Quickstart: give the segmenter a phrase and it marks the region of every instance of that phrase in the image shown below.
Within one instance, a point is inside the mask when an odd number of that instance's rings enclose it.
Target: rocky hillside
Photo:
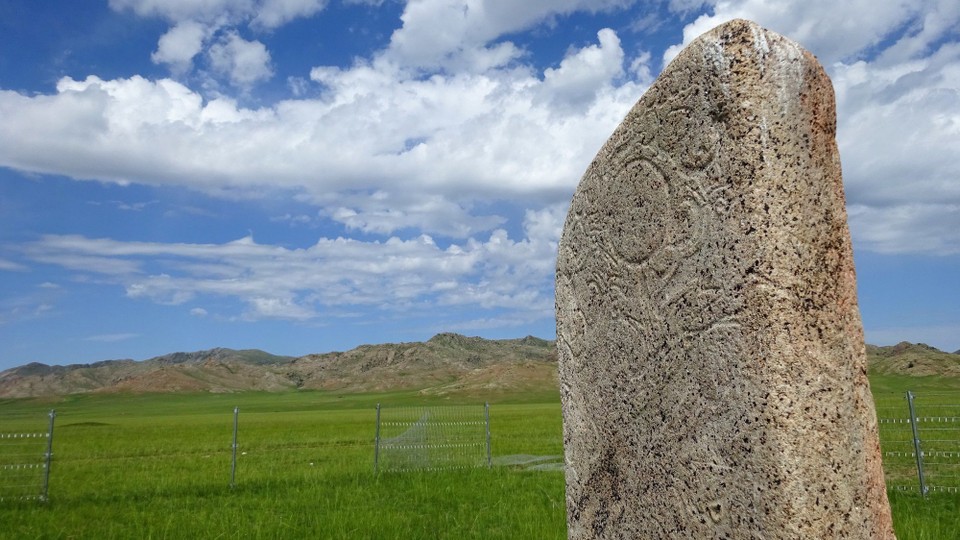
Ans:
[[[953,353],[944,352],[925,344],[914,344],[907,342],[902,342],[896,345],[880,347],[867,345],[868,360],[871,373],[887,375],[916,376],[937,376],[960,377],[960,351]]]
[[[295,359],[291,357],[275,356],[259,350],[235,350],[218,348],[194,353],[174,353],[139,362],[127,359],[61,366],[34,363],[0,372],[0,397],[25,397],[111,391],[148,392],[208,391],[219,392],[237,390],[281,390],[291,385],[284,376],[276,373]]]
[[[557,386],[555,347],[552,342],[532,337],[512,340],[490,340],[447,333],[435,336],[428,341],[396,344],[365,345],[349,351],[307,355],[299,358],[277,356],[258,350],[215,349],[190,353],[175,353],[139,362],[124,360],[57,366],[34,363],[0,372],[0,398],[27,397],[93,392],[225,392],[251,390],[278,391],[301,388],[348,391],[352,392],[415,389],[434,394],[477,391],[490,392],[542,391]]]
[[[272,355],[258,350],[215,349],[190,353],[175,353],[143,361],[119,360],[61,366],[34,363],[0,372],[0,398],[30,397],[92,392],[226,392],[251,390],[282,391],[301,388],[358,392],[414,389],[432,395],[475,393],[481,394],[552,391],[557,388],[557,369],[554,342],[531,337],[509,340],[494,340],[444,333],[423,342],[365,345],[349,351],[307,355],[299,358]],[[960,377],[960,354],[943,352],[928,345],[905,343],[887,347],[867,346],[870,371],[876,374],[911,376],[934,375]]]

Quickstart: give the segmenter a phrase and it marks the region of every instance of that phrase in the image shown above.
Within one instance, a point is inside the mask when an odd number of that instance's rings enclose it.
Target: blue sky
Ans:
[[[0,10],[0,370],[33,361],[62,364],[150,356],[215,347],[256,348],[289,355],[350,349],[358,344],[423,340],[442,330],[493,338],[554,335],[553,274],[556,243],[577,181],[600,146],[669,60],[697,35],[730,18],[745,17],[801,42],[825,64],[838,94],[838,131],[866,337],[871,344],[922,341],[951,352],[960,348],[960,6],[955,0],[895,2],[854,1],[674,0],[497,0],[107,0],[91,2],[7,0]]]

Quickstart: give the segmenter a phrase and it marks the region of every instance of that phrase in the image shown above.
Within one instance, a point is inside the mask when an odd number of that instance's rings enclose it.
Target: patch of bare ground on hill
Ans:
[[[32,397],[95,392],[179,392],[285,391],[299,389],[317,389],[350,392],[377,392],[391,390],[418,390],[428,395],[542,392],[557,388],[556,352],[553,342],[529,336],[521,339],[494,340],[444,333],[423,342],[371,345],[364,345],[349,351],[307,355],[299,358],[277,356],[257,350],[238,351],[226,349],[171,354],[139,362],[124,360],[57,366],[34,363],[0,372],[0,398]]]

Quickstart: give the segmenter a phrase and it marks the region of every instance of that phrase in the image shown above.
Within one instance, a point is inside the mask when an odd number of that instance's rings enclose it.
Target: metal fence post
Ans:
[[[908,402],[913,438],[913,442],[916,459],[918,476],[921,494],[925,497],[927,493],[927,487],[925,481],[923,465],[923,455],[918,431],[917,418],[914,405],[914,396],[911,391],[907,391],[906,395]]]
[[[486,437],[486,441],[487,463],[488,468],[492,468],[492,460],[491,437],[490,424],[489,403],[485,401],[484,407],[485,421]]]
[[[230,487],[235,488],[235,478],[237,459],[237,451],[238,445],[237,441],[238,431],[238,421],[239,407],[235,407],[234,412],[233,434],[232,453],[232,461],[231,472]]]
[[[375,448],[374,471],[376,475],[378,472],[379,458],[380,436],[380,419],[381,407],[380,403],[377,403],[376,408],[376,417],[375,440]]]
[[[52,458],[52,449],[54,429],[54,425],[56,414],[55,410],[51,410],[49,413],[49,423],[47,437],[47,447],[45,455],[44,473],[42,489],[42,492],[40,497],[42,501],[48,501],[48,489]]]

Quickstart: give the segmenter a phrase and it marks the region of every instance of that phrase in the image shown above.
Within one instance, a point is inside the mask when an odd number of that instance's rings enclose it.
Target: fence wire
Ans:
[[[374,468],[377,472],[396,471],[461,469],[490,466],[489,418],[488,407],[484,406],[378,407],[376,443]]]
[[[931,492],[960,492],[960,392],[932,392],[912,394],[915,417],[911,417],[907,396],[876,396],[879,431],[887,486],[896,490]],[[914,439],[914,425],[918,436]]]
[[[22,500],[46,500],[52,436],[53,419],[55,415],[51,410],[50,415],[50,423],[47,431],[0,433],[0,502]]]

